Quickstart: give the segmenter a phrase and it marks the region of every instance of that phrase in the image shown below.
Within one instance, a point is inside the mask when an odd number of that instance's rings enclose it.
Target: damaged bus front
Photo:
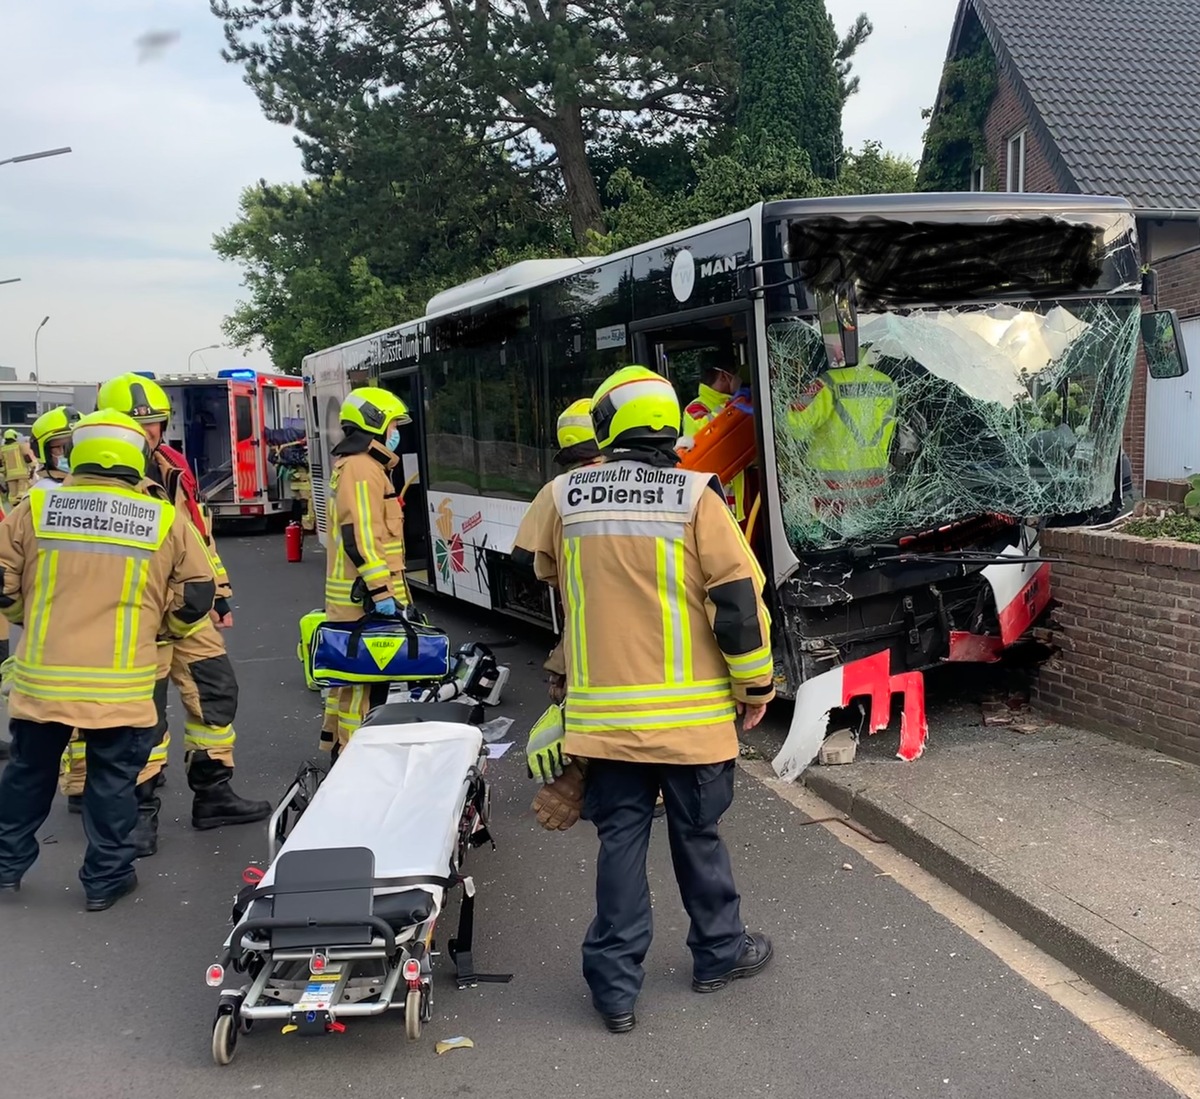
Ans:
[[[923,670],[946,661],[991,660],[1024,637],[1050,601],[1050,564],[1039,557],[1039,533],[1045,526],[1104,521],[1120,506],[1121,440],[1136,358],[1143,282],[1131,208],[1122,199],[974,194],[884,197],[766,204],[762,272],[755,280],[765,308],[758,390],[770,389],[760,440],[772,502],[768,515],[782,679],[797,701],[792,733],[776,768],[794,774],[816,757],[830,711],[869,696],[871,730],[887,725],[892,695],[905,695],[901,756],[914,759],[924,743]]]

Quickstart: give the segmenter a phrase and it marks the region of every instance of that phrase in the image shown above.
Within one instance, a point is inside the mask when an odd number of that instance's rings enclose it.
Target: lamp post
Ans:
[[[41,331],[50,318],[46,315],[35,331],[35,338],[34,342],[35,358],[35,419],[41,414],[40,404],[40,365],[38,355],[38,339]]]
[[[14,277],[16,278],[11,278],[0,280],[0,285],[10,284],[15,283],[22,281],[20,277]]]
[[[190,375],[192,357],[197,354],[207,350],[220,349],[221,345],[219,344],[215,344],[196,349],[189,353],[187,364],[187,371]]]
[[[5,159],[0,161],[0,166],[12,163],[20,163],[48,157],[70,153],[73,150],[69,147],[62,147],[49,150],[45,150],[27,154],[20,155]]]

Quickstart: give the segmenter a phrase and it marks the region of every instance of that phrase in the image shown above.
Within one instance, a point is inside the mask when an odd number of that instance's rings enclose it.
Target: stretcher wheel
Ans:
[[[405,1005],[405,1017],[406,1035],[411,1040],[416,1040],[420,1038],[422,1026],[421,1015],[421,990],[417,988],[410,988],[407,993]]]
[[[232,1014],[226,1013],[218,1016],[214,1023],[212,1038],[212,1053],[214,1061],[219,1065],[228,1065],[232,1060],[236,1050],[237,1035]]]

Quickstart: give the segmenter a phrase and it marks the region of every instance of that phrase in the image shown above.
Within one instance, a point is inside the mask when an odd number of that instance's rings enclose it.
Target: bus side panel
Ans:
[[[341,353],[336,351],[326,355],[317,355],[305,363],[305,391],[304,416],[306,423],[313,509],[319,541],[327,549],[327,508],[328,480],[332,466],[332,449],[341,438],[339,422],[340,407],[352,387]]]
[[[506,500],[432,490],[427,494],[433,557],[433,576],[436,589],[441,593],[488,608],[494,606],[487,552],[510,555],[517,530],[529,506],[528,501]]]

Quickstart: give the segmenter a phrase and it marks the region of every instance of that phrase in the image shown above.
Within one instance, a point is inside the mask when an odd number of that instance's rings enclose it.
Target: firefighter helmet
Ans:
[[[617,371],[606,379],[595,392],[591,405],[591,417],[599,447],[604,450],[617,445],[631,445],[638,442],[676,441],[680,433],[681,408],[676,394],[668,379],[640,365],[629,365]]]
[[[3,441],[6,443],[11,443],[19,441],[19,433],[14,429],[6,429],[3,436]]]
[[[141,423],[161,423],[165,425],[169,420],[171,412],[170,400],[166,393],[156,381],[135,373],[127,373],[118,376],[101,385],[97,394],[97,408],[115,410],[131,417]]]
[[[406,405],[399,397],[387,390],[376,387],[360,387],[352,390],[341,406],[339,416],[343,430],[360,430],[376,436],[383,436],[389,424],[397,420],[401,423],[411,422]]]
[[[53,443],[62,442],[69,445],[72,429],[81,416],[76,409],[68,406],[59,406],[46,412],[32,424],[30,438],[32,450],[40,463],[46,467],[50,467],[49,448]]]
[[[594,442],[596,437],[590,414],[591,400],[584,398],[571,404],[559,417],[557,423],[557,445],[564,450],[589,441]]]
[[[144,477],[150,452],[149,441],[141,424],[131,416],[114,409],[103,409],[82,417],[75,423],[71,437],[70,468],[72,473],[91,473],[140,480]]]

